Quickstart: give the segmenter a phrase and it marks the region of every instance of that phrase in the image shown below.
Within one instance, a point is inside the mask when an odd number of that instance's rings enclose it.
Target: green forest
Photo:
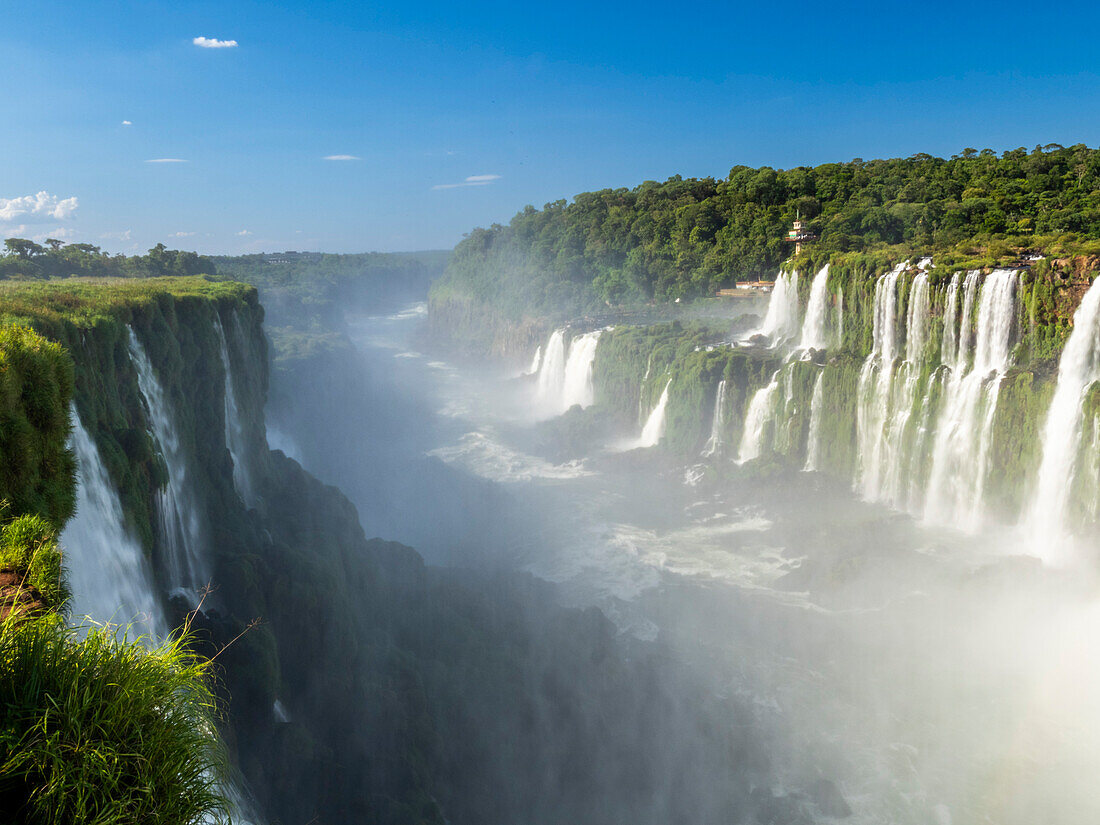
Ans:
[[[535,209],[529,205],[507,224],[475,229],[457,246],[446,275],[433,292],[434,301],[457,300],[488,304],[510,316],[556,314],[565,306],[575,312],[594,308],[708,296],[739,281],[771,277],[794,253],[786,235],[797,216],[817,238],[794,264],[813,265],[833,256],[873,255],[884,263],[915,255],[937,254],[937,263],[949,267],[990,265],[1011,262],[1032,249],[1056,255],[1100,251],[1100,149],[1050,144],[1003,152],[968,148],[948,160],[921,153],[905,159],[862,160],[788,169],[733,167],[725,179],[673,177],[663,183],[648,180],[636,187],[588,192]]]

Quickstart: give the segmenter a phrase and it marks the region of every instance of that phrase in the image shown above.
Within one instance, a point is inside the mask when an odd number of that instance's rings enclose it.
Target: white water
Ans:
[[[235,386],[227,342],[223,327],[219,318],[215,318],[215,328],[219,342],[220,354],[225,374],[224,401],[225,429],[225,442],[233,463],[233,478],[235,488],[246,506],[251,508],[257,505],[258,499],[255,493],[247,458],[247,444],[237,402]]]
[[[779,388],[779,379],[780,371],[776,371],[767,386],[757,391],[753,397],[746,415],[738,452],[737,463],[741,464],[758,457],[762,452],[768,425],[773,417],[775,398]]]
[[[165,463],[168,477],[168,484],[157,492],[159,526],[164,548],[164,571],[167,585],[174,590],[180,590],[197,602],[197,591],[208,583],[209,576],[202,550],[204,544],[193,485],[170,405],[148,357],[134,333],[130,329],[129,350],[137,374],[139,389],[144,399],[152,432]]]
[[[564,343],[564,330],[555,330],[547,344],[546,353],[539,371],[536,389],[536,401],[541,410],[552,415],[559,415],[574,406],[589,407],[593,402],[592,365],[601,331],[597,330],[577,336],[570,342],[567,358]]]
[[[536,384],[536,399],[540,406],[548,408],[560,406],[561,389],[564,383],[565,363],[564,330],[558,329],[553,331],[548,341]]]
[[[827,263],[815,276],[812,283],[805,316],[801,330],[801,339],[798,348],[804,350],[815,349],[824,349],[829,345],[828,328],[828,295],[827,286],[829,267]]]
[[[657,445],[664,433],[665,423],[665,414],[669,396],[669,389],[672,382],[669,378],[655,407],[649,416],[643,428],[639,439],[635,446],[639,448],[649,448]]]
[[[799,332],[799,304],[797,290],[798,274],[796,270],[789,273],[783,272],[778,275],[771,293],[765,318],[761,327],[752,334],[768,337],[770,346],[776,346],[785,341],[793,340]]]
[[[884,498],[884,472],[896,442],[889,440],[886,428],[892,423],[890,418],[895,360],[897,356],[897,293],[898,281],[908,263],[904,262],[876,280],[873,308],[873,348],[862,367],[859,381],[857,411],[857,445],[859,464],[857,471],[856,490],[866,499],[875,501]]]
[[[527,375],[536,375],[539,371],[541,362],[542,348],[540,344],[536,349],[536,350],[529,368],[524,374]]]
[[[127,530],[120,499],[112,484],[97,447],[73,406],[70,413],[73,426],[70,442],[77,461],[78,477],[76,513],[67,523],[61,535],[65,566],[72,594],[71,611],[74,621],[79,622],[86,616],[97,622],[135,625],[135,635],[146,635],[158,640],[166,637],[167,629],[153,583],[151,571],[140,544]]]
[[[997,270],[986,277],[981,287],[973,358],[967,370],[971,336],[969,320],[978,278],[976,273],[969,274],[964,285],[964,309],[961,321],[958,353],[947,384],[933,447],[932,464],[924,515],[928,521],[953,525],[976,531],[982,524],[982,509],[990,443],[1001,381],[1009,365],[1016,313],[1017,272],[1008,270]]]
[[[1100,278],[1092,284],[1074,315],[1073,330],[1061,356],[1056,389],[1044,423],[1042,438],[1042,458],[1038,475],[1037,490],[1029,520],[1035,550],[1044,560],[1055,563],[1066,561],[1070,550],[1067,520],[1069,499],[1078,473],[1077,465],[1083,434],[1083,417],[1082,402],[1089,387],[1100,378]]]
[[[704,456],[712,456],[718,453],[722,448],[724,441],[722,429],[722,415],[725,403],[727,388],[727,383],[724,379],[719,382],[716,392],[711,432],[702,454]]]
[[[816,378],[812,395],[806,459],[803,469],[807,471],[813,471],[817,469],[820,463],[821,445],[821,425],[823,398],[823,387],[824,369],[822,369]]]

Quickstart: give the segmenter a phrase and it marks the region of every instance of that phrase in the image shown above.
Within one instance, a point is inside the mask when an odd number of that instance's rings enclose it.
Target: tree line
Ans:
[[[1017,250],[1056,242],[1060,250],[1100,236],[1100,149],[1050,144],[998,153],[970,148],[947,159],[921,153],[905,159],[862,160],[788,169],[733,167],[725,179],[673,177],[664,182],[647,181],[634,188],[606,189],[522,210],[507,224],[475,229],[457,246],[446,276],[435,294],[467,296],[511,310],[553,309],[565,303],[578,307],[702,296],[745,279],[771,277],[794,252],[786,236],[797,216],[817,238],[812,244],[813,256],[886,250],[897,256],[942,252],[963,259],[987,247]]]

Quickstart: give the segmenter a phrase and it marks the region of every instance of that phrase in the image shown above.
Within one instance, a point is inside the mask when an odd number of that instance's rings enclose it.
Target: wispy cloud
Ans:
[[[243,229],[235,233],[239,236],[248,236],[254,234],[249,230]]]
[[[106,240],[127,241],[131,240],[132,231],[128,229],[120,231],[107,232],[100,235],[100,238]]]
[[[178,232],[172,233],[170,237],[181,238],[194,236],[197,233],[193,231],[176,231]]]
[[[78,199],[74,197],[61,199],[44,191],[40,191],[36,194],[13,198],[0,198],[0,221],[9,221],[19,218],[34,220],[57,219],[66,219],[74,213],[78,206]]]
[[[439,190],[466,187],[488,185],[500,179],[502,175],[492,174],[483,174],[481,175],[474,175],[466,177],[462,183],[438,184],[432,187],[433,190]]]
[[[153,159],[149,159],[144,162],[149,163],[156,163],[160,164],[167,163],[185,163],[190,162],[186,159],[174,158],[155,158]]]
[[[362,159],[357,156],[346,154],[337,154],[326,156],[323,159],[327,161],[354,161]]]
[[[221,40],[214,38],[209,38],[200,36],[193,39],[193,44],[202,48],[214,49],[233,48],[238,46],[237,40]]]
[[[121,123],[122,126],[124,126],[128,127],[133,125],[131,121],[127,120],[123,120]]]

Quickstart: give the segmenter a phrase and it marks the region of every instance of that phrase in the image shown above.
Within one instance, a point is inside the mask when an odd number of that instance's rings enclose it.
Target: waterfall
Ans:
[[[569,355],[565,366],[563,379],[561,408],[563,412],[576,405],[587,407],[593,403],[594,393],[592,378],[592,366],[601,331],[597,330],[575,337],[570,344]]]
[[[553,331],[547,344],[536,384],[536,397],[540,405],[557,407],[559,402],[561,389],[564,382],[565,364],[564,329],[558,329]]]
[[[159,640],[167,636],[167,628],[153,584],[151,571],[140,544],[126,529],[123,509],[97,448],[73,405],[70,413],[73,426],[70,442],[77,462],[78,476],[76,513],[67,523],[61,535],[68,581],[72,591],[71,614],[78,623],[85,615],[98,622],[110,621],[119,624],[134,622],[137,632]]]
[[[643,428],[639,439],[635,446],[641,448],[656,447],[664,433],[666,407],[668,402],[671,380],[669,378],[655,407],[649,416]]]
[[[592,366],[601,331],[597,330],[574,337],[571,341],[567,353],[564,342],[564,330],[560,329],[553,332],[547,344],[538,373],[536,385],[536,401],[542,410],[554,415],[563,413],[575,405],[586,407],[593,403],[594,393],[592,378]]]
[[[838,343],[843,347],[844,329],[844,297],[843,288],[838,288],[837,311],[837,335]]]
[[[823,397],[823,381],[825,369],[821,369],[817,376],[812,394],[806,459],[803,467],[804,471],[813,471],[817,469],[820,463],[821,443],[821,428]]]
[[[827,286],[829,267],[827,263],[815,276],[813,280],[804,320],[802,325],[799,349],[805,350],[814,349],[820,350],[828,346],[827,314],[828,306],[827,301],[828,297]]]
[[[144,349],[131,328],[129,342],[130,355],[137,374],[139,390],[144,399],[152,434],[157,442],[167,470],[168,484],[156,493],[160,530],[163,541],[166,581],[170,587],[181,590],[196,602],[196,591],[208,583],[209,577],[202,551],[204,547],[193,482],[189,474],[186,458],[168,400]]]
[[[542,353],[542,348],[540,344],[536,349],[536,350],[529,368],[524,374],[527,375],[534,375],[538,374],[540,366]]]
[[[1062,561],[1067,551],[1068,529],[1068,505],[1078,470],[1077,466],[1083,435],[1084,418],[1082,405],[1086,392],[1095,381],[1100,380],[1100,277],[1092,284],[1074,315],[1072,332],[1061,355],[1055,392],[1046,416],[1041,438],[1042,454],[1037,484],[1037,492],[1029,516],[1030,525],[1040,557],[1052,562]]]
[[[897,352],[897,283],[908,263],[903,262],[876,280],[873,301],[873,342],[872,351],[863,364],[859,379],[857,401],[857,443],[859,460],[856,488],[864,498],[875,501],[883,499],[884,466],[895,444],[887,439],[885,429],[889,423],[893,397],[893,382]]]
[[[933,445],[932,466],[924,512],[927,521],[960,525],[969,530],[980,528],[989,449],[1001,380],[1009,365],[1016,314],[1017,272],[1008,270],[996,270],[983,280],[980,290],[976,329],[972,336],[970,320],[978,279],[976,271],[969,273],[964,284],[964,308],[960,323],[958,352],[945,391]],[[969,355],[973,340],[973,358]]]
[[[789,273],[780,273],[777,277],[772,291],[763,325],[749,337],[760,335],[768,338],[771,346],[775,346],[785,341],[793,339],[799,330],[799,304],[797,290],[798,274],[796,270]]]
[[[225,375],[224,390],[225,442],[233,463],[233,479],[235,488],[246,506],[251,508],[257,506],[258,500],[255,494],[247,459],[247,443],[236,397],[236,393],[226,337],[220,318],[215,317],[215,328],[219,343],[220,353]]]
[[[725,405],[727,382],[723,378],[717,386],[710,436],[703,450],[702,456],[712,456],[718,453],[723,446],[722,421],[722,412]]]
[[[772,418],[775,399],[778,392],[780,371],[775,371],[768,385],[755,393],[746,414],[738,452],[737,463],[742,464],[759,456],[763,450],[767,427]]]
[[[943,334],[941,348],[941,358],[943,363],[950,365],[955,364],[958,342],[957,298],[960,285],[960,272],[955,272],[948,287],[945,298]]]

